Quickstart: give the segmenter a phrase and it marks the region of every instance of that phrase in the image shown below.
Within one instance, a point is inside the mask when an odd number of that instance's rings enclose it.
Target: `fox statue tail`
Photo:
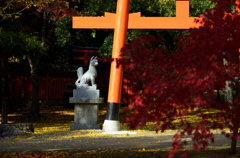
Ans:
[[[77,74],[78,78],[75,83],[76,87],[77,86],[80,84],[81,77],[82,79],[83,72],[83,68],[81,67],[80,66],[77,70]]]

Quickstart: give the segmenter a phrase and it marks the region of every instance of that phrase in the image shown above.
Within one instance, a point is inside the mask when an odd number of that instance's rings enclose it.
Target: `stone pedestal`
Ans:
[[[88,87],[82,87],[73,90],[73,97],[70,97],[69,100],[70,103],[74,103],[74,123],[70,125],[70,130],[74,130],[91,129],[101,129],[103,125],[99,124],[98,125],[99,109],[99,103],[103,103],[104,98],[99,98],[100,94],[100,91],[96,89],[96,86],[90,86]]]

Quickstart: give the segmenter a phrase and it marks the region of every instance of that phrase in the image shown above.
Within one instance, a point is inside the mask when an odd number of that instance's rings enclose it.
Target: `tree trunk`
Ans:
[[[216,101],[217,103],[220,102],[221,98],[220,100],[220,93],[218,87],[217,90],[217,97]]]
[[[31,73],[32,91],[32,103],[31,107],[30,114],[33,118],[34,122],[35,121],[39,120],[41,116],[40,113],[39,95],[39,82],[38,73],[39,65],[41,57],[41,51],[36,50],[35,52],[29,53],[28,52],[27,57],[29,64],[29,65],[31,69]],[[44,11],[43,16],[43,22],[42,31],[42,35],[41,39],[42,41],[41,46],[42,44],[42,48],[45,48],[45,34],[47,22],[46,18],[46,14]]]
[[[14,60],[14,66],[13,75],[10,74],[11,77],[12,75],[13,79],[11,90],[12,97],[11,102],[12,100],[11,106],[8,108],[13,109],[15,109],[16,101],[15,94],[16,96],[15,92],[16,84],[15,80],[16,78],[16,63]]]
[[[1,56],[0,54],[1,66],[0,65],[1,69],[1,76],[0,74],[1,78],[1,104],[2,118],[1,123],[3,124],[7,124],[8,122],[8,116],[7,118],[8,112],[8,84],[7,82],[8,78],[7,74],[8,68],[8,58],[7,54],[4,50],[0,52]]]
[[[30,111],[33,115],[37,121],[40,117],[40,112],[39,97],[39,84],[38,73],[36,69],[32,69],[31,71],[31,75],[32,89],[32,102],[31,111]]]
[[[232,139],[231,144],[231,153],[236,153],[237,139]],[[236,93],[235,96],[239,99],[240,99],[240,95],[239,90],[240,84],[238,80],[238,79],[235,81],[237,85]],[[239,123],[237,122],[235,122],[235,126],[237,126],[235,130],[233,132],[233,137],[236,137],[238,134]],[[234,108],[239,108],[237,106]],[[238,117],[237,115],[236,117]]]
[[[233,154],[236,153],[237,139],[232,139],[231,144],[231,152],[229,152]],[[237,84],[236,94],[234,96],[232,93],[233,96],[238,98],[239,100],[240,98],[239,87],[240,87],[238,79],[235,81],[235,84]],[[237,122],[236,121],[234,125],[237,126],[235,130],[234,128],[233,134],[233,137],[237,137],[238,133],[239,123]],[[234,108],[238,108],[237,104]],[[238,117],[240,116],[236,116],[234,117]]]
[[[231,152],[232,154],[236,153],[236,151],[237,139],[232,139],[231,144]],[[233,137],[237,136],[238,134],[238,127],[237,129],[233,131]]]
[[[71,36],[71,40],[74,41],[75,41],[76,37],[76,29],[71,28],[70,32]],[[74,2],[72,0],[68,0],[69,4],[69,8],[75,9],[74,8]],[[82,5],[85,3],[83,2],[85,1],[81,0],[80,3]],[[81,11],[81,10],[80,9],[80,11]]]
[[[78,5],[79,7],[80,13],[84,10],[85,0],[80,0],[80,4]]]
[[[1,63],[2,59],[0,56],[0,63],[1,61],[0,66],[0,96],[1,100],[3,99],[1,98],[2,96],[2,84],[3,86],[2,81],[2,72],[1,74],[2,70],[2,65],[1,67],[2,63],[2,61]],[[2,109],[2,101],[1,101],[0,102],[0,108]],[[1,109],[0,111],[2,114],[2,111]]]
[[[22,87],[22,93],[21,98],[24,99],[25,99],[25,93],[26,79],[26,62],[24,59],[23,63],[24,61],[24,68],[23,81],[22,83],[23,87],[22,85],[23,89]]]
[[[39,85],[38,72],[40,57],[41,53],[34,53],[32,54],[28,54],[27,56],[31,70],[31,74],[32,90],[32,103],[30,113],[31,116],[33,116],[33,120],[36,121],[40,119],[40,113],[39,96]]]

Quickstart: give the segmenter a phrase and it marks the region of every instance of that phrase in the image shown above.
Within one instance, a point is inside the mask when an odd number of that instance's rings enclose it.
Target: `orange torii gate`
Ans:
[[[106,119],[104,122],[103,131],[120,131],[119,120],[119,105],[121,97],[121,93],[123,73],[122,67],[116,67],[117,63],[116,60],[120,58],[121,49],[126,42],[127,29],[188,29],[192,27],[199,28],[200,24],[193,23],[195,19],[200,19],[197,17],[189,17],[189,0],[176,0],[176,17],[141,17],[141,12],[129,14],[129,10],[130,0],[118,0],[117,5],[117,9],[116,14],[105,12],[105,17],[73,17],[72,28],[77,29],[114,29],[114,35],[112,57],[114,60],[111,64],[110,80],[109,84],[108,99],[107,114]]]

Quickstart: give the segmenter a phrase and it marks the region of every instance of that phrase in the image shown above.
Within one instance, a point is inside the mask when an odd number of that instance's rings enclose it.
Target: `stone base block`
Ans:
[[[82,104],[87,103],[85,104],[99,103],[103,103],[104,99],[102,98],[82,98],[70,97],[69,99],[69,103],[77,103],[81,104],[80,103]]]
[[[82,124],[72,123],[74,124],[70,124],[70,131],[74,130],[78,130],[91,129],[102,129],[102,124]]]
[[[104,121],[103,130],[101,131],[106,132],[120,131],[120,125],[119,121],[115,120],[106,120]]]
[[[97,86],[95,85],[93,86],[77,86],[77,89],[84,90],[97,90]]]
[[[78,98],[99,98],[100,96],[100,92],[99,90],[85,89],[74,89],[73,92],[73,97]]]
[[[98,118],[99,106],[98,104],[94,105],[89,105],[75,104],[74,107],[74,123],[77,124],[84,124],[88,125],[88,124],[90,125],[99,123],[98,122]]]

